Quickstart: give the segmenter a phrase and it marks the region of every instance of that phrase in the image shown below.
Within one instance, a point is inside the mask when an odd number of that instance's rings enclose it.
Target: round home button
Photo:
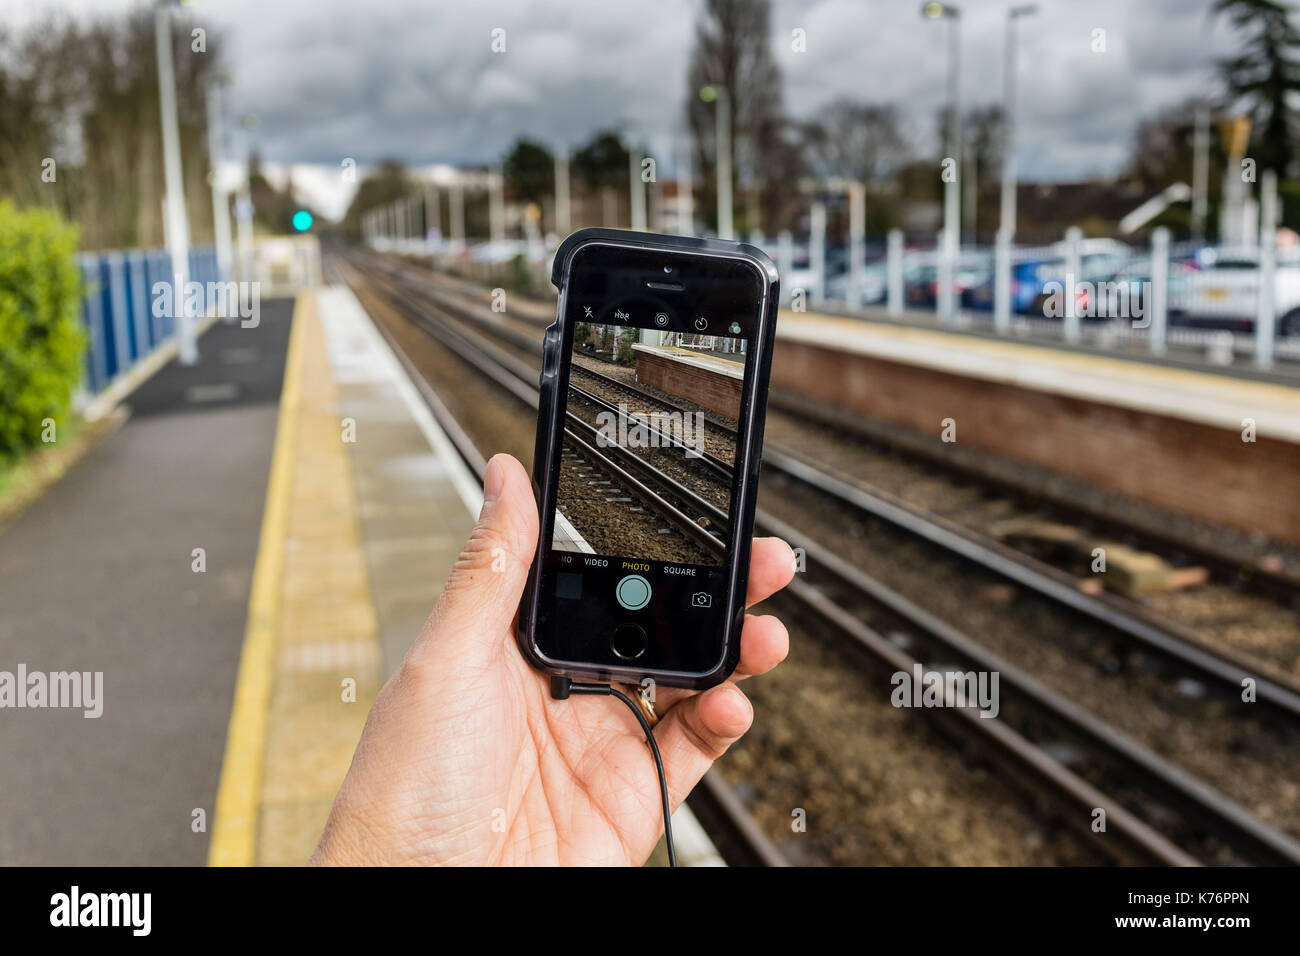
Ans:
[[[647,635],[643,628],[636,624],[624,623],[617,627],[610,639],[610,647],[617,656],[625,660],[634,660],[643,654],[648,644]]]

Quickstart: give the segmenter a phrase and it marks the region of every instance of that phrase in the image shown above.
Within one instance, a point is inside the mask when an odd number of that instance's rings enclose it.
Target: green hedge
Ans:
[[[81,282],[76,260],[78,230],[64,223],[55,213],[41,209],[18,210],[8,201],[0,200],[0,461],[11,460],[42,441],[42,420],[51,418],[62,427],[81,374],[85,337],[79,317]]]

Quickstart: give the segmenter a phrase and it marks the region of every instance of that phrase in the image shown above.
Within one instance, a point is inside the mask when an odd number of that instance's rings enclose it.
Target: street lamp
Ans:
[[[248,113],[240,118],[238,137],[238,147],[242,169],[240,181],[236,194],[235,211],[240,281],[251,281],[254,268],[254,211],[250,191],[251,166],[250,162],[251,150],[249,139],[250,133],[259,126],[260,119],[256,114]]]
[[[629,196],[630,228],[635,231],[647,231],[647,185],[642,177],[642,167],[645,157],[645,150],[635,145],[638,139],[638,127],[632,120],[626,120],[621,123],[628,146],[629,176]]]
[[[1016,168],[1014,151],[1015,147],[1015,120],[1017,73],[1018,66],[1016,22],[1019,18],[1035,14],[1037,9],[1036,5],[1029,4],[1011,7],[1007,12],[1005,52],[1004,95],[1004,148],[1000,227],[1010,237],[1014,236],[1016,229]]]
[[[731,130],[731,104],[729,92],[725,86],[715,84],[703,87],[699,93],[701,100],[707,103],[716,101],[715,118],[715,136],[717,147],[717,204],[718,234],[721,239],[734,239],[732,203],[732,153]]]
[[[959,84],[960,64],[960,10],[954,5],[931,1],[921,5],[921,15],[928,20],[948,19],[949,25],[948,99],[949,111],[949,157],[954,162],[952,179],[945,183],[943,251],[939,258],[939,285],[937,304],[940,318],[951,322],[954,316],[953,285],[956,261],[960,247],[960,181],[962,165],[961,158],[961,128]]]
[[[490,234],[492,242],[502,242],[505,237],[505,216],[504,183],[503,171],[499,165],[489,170],[488,178],[489,194]]]
[[[1000,227],[996,237],[995,250],[994,312],[995,328],[1002,333],[1008,331],[1010,324],[1010,289],[1011,249],[1016,229],[1015,110],[1018,61],[1016,41],[1016,22],[1019,18],[1037,13],[1036,5],[1026,4],[1011,7],[1007,10],[1004,75],[1004,135],[1000,214]]]
[[[678,230],[680,235],[687,236],[694,235],[693,185],[691,175],[690,142],[684,133],[678,141],[679,158],[678,162],[677,181],[678,208],[679,220]]]
[[[228,197],[220,181],[220,170],[223,152],[221,84],[226,81],[225,77],[210,79],[206,89],[207,97],[206,108],[208,123],[209,164],[211,168],[211,187],[213,207],[214,239],[216,245],[219,276],[223,282],[232,278],[232,255]]]
[[[563,240],[572,230],[571,221],[569,155],[567,147],[561,146],[556,149],[554,155],[555,200],[555,227],[557,235]]]
[[[155,7],[154,16],[157,63],[158,67],[166,197],[167,234],[172,276],[174,283],[173,297],[179,361],[182,365],[192,365],[198,361],[197,343],[184,291],[189,277],[188,225],[185,210],[171,30],[171,3],[163,0]]]

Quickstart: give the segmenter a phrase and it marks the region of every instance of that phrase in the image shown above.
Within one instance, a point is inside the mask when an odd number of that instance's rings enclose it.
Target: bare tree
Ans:
[[[1127,178],[1139,184],[1143,194],[1152,194],[1176,182],[1190,183],[1192,179],[1193,143],[1196,111],[1203,105],[1197,98],[1193,97],[1159,110],[1140,119],[1135,129],[1126,172]],[[1212,136],[1211,141],[1211,154],[1215,167],[1222,168],[1219,146]],[[1209,181],[1212,187],[1219,181],[1217,176],[1210,176]]]
[[[163,240],[161,203],[163,191],[159,99],[152,9],[142,8],[129,13],[97,19],[51,18],[19,35],[0,35],[0,193],[20,204],[52,207],[79,226],[83,249],[160,246]],[[212,215],[208,177],[204,87],[219,68],[216,37],[209,32],[205,51],[193,51],[189,27],[179,17],[173,33],[186,206],[193,240],[210,242]]]
[[[724,87],[731,103],[730,133],[735,157],[733,164],[733,189],[741,182],[758,189],[770,182],[764,150],[778,141],[782,103],[780,75],[770,48],[770,0],[706,0],[695,31],[695,45],[688,70],[686,110],[688,126],[695,146],[695,167],[701,195],[697,206],[703,216],[715,226],[717,150],[715,131],[715,103],[704,102],[699,95],[704,86]],[[744,203],[736,205],[742,230],[753,229]]]
[[[902,132],[897,108],[893,104],[852,101],[841,97],[825,106],[811,120],[804,124],[803,131],[814,171],[821,177],[840,177],[870,184],[888,178],[908,156],[908,144]]]

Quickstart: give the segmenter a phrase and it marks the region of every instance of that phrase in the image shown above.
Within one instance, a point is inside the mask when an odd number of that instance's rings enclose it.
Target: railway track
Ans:
[[[1131,644],[1172,661],[1186,675],[1237,698],[1247,680],[1253,684],[1257,702],[1275,711],[1280,719],[1300,725],[1300,682],[1257,659],[1208,642],[1197,633],[1122,596],[1086,592],[1072,575],[1022,552],[989,535],[908,502],[853,475],[847,475],[786,445],[773,442],[770,436],[764,447],[764,473],[780,476],[924,540],[1113,631]],[[603,387],[670,408],[662,397],[599,372],[589,362],[582,365],[582,376],[602,381]],[[1289,603],[1296,593],[1287,574],[1254,569],[1245,576]],[[521,331],[494,324],[489,330],[493,336],[529,356],[537,354],[537,341]],[[434,302],[473,323],[478,323],[472,306],[452,294],[439,290]],[[1181,552],[1216,566],[1231,565],[1239,577],[1244,566],[1230,556],[1196,552]],[[712,417],[708,429],[734,440],[734,428]],[[730,484],[729,466],[710,456],[721,481]],[[821,421],[848,428],[848,416],[822,416]],[[385,264],[388,275],[408,279],[411,272]],[[805,403],[794,402],[802,416],[817,414]],[[512,369],[532,367],[511,357]],[[777,407],[790,407],[792,399],[774,400]]]
[[[666,477],[634,455],[624,455],[598,446],[594,429],[583,434],[581,422],[569,422],[561,457],[562,514],[582,529],[587,540],[599,554],[659,554],[664,561],[692,564],[707,563],[725,530],[725,524],[707,523],[692,505],[685,489],[679,489]],[[618,506],[616,510],[586,507],[592,503]],[[614,528],[604,523],[613,514],[620,519]],[[583,513],[583,520],[574,521],[574,513]]]
[[[1012,719],[985,721],[969,709],[945,708],[933,713],[959,736],[975,744],[997,764],[1011,770],[1033,791],[1050,794],[1077,825],[1091,821],[1095,808],[1107,808],[1110,855],[1117,860],[1187,864],[1199,858],[1168,839],[1124,805],[1159,806],[1181,822],[1171,827],[1185,844],[1215,860],[1215,841],[1229,848],[1236,862],[1300,862],[1300,848],[1290,839],[1014,667],[982,650],[977,642],[933,617],[836,557],[833,550],[799,535],[774,516],[761,514],[759,525],[803,542],[821,578],[797,580],[790,590],[791,599],[842,633],[885,668],[909,673],[926,660],[909,654],[863,622],[862,604],[907,622],[912,633],[924,636],[927,661],[954,661],[999,674],[1012,693],[1004,708],[1021,730],[1011,728]],[[456,314],[453,304],[422,295],[392,275],[383,293],[415,321],[490,379],[536,408],[535,368],[479,336],[427,315],[431,306]],[[1050,755],[1064,740],[1086,748],[1097,758],[1089,761],[1090,778],[1084,778]],[[1119,777],[1141,780],[1143,785],[1124,799],[1100,789],[1090,781]],[[634,467],[659,490],[679,494],[690,491],[644,462]],[[726,516],[701,499],[691,506],[720,522]],[[779,461],[777,466],[797,475],[797,463]],[[840,499],[853,500],[852,489],[835,488]],[[675,508],[662,494],[661,507]],[[462,312],[461,321],[475,321]]]
[[[1057,490],[982,463],[958,458],[959,447],[910,442],[902,445],[902,436],[878,430],[856,415],[825,407],[794,394],[777,391],[769,396],[769,408],[804,421],[814,421],[896,453],[900,451],[944,474],[956,474],[998,494],[1036,501],[1051,514],[1133,542],[1145,550],[1162,555],[1177,565],[1202,564],[1214,572],[1215,579],[1246,592],[1261,594],[1294,609],[1300,609],[1300,553],[1278,566],[1243,547],[1217,546],[1157,525],[1137,513],[1118,517],[1101,505],[1079,500],[1072,490]],[[469,298],[469,285],[401,261],[366,253],[368,265],[387,274],[435,284],[432,291],[447,308],[481,310],[483,304]],[[530,302],[527,308],[516,305],[509,320],[500,314],[492,315],[494,334],[532,353],[537,349],[532,336],[551,320],[541,306]],[[1300,680],[1292,689],[1300,691]]]
[[[1026,476],[1022,462],[990,462],[963,455],[959,445],[937,445],[876,426],[857,416],[778,390],[769,395],[769,409],[783,412],[804,421],[814,421],[857,438],[893,455],[903,451],[906,457],[931,468],[935,474],[957,475],[1001,496],[1032,502],[1046,514],[1124,539],[1179,566],[1198,563],[1212,571],[1216,581],[1247,593],[1263,595],[1294,610],[1300,610],[1300,551],[1284,556],[1258,553],[1250,541],[1211,542],[1193,533],[1171,528],[1148,508],[1116,513],[1108,503],[1083,499],[1073,487],[1060,487],[1035,475]],[[474,283],[427,270],[406,259],[370,256],[374,267],[433,282],[441,294],[461,299],[483,288]],[[553,304],[515,299],[511,310],[513,327],[535,332],[553,321]]]

